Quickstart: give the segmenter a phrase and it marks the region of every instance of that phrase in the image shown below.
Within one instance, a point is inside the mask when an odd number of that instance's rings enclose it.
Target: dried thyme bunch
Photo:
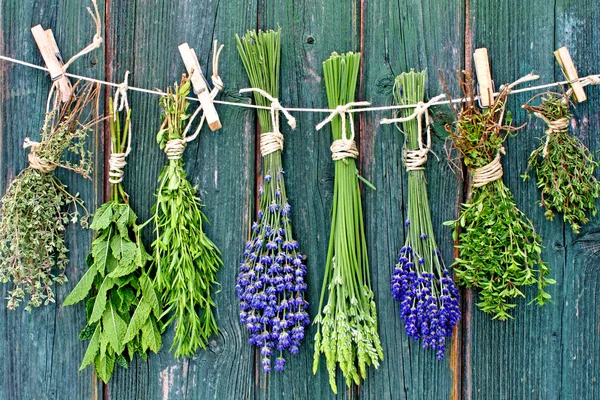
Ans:
[[[330,385],[334,393],[337,393],[336,376],[336,363],[340,367],[348,385],[353,381],[357,384],[367,376],[367,366],[373,365],[377,369],[383,353],[378,333],[376,307],[371,286],[358,175],[355,158],[359,155],[352,136],[347,134],[353,131],[352,118],[346,125],[344,112],[336,112],[342,115],[336,115],[331,121],[333,141],[332,150],[335,167],[334,192],[329,246],[320,300],[318,316],[313,321],[317,325],[313,369],[316,374],[321,353],[325,355]],[[339,106],[349,106],[354,100],[360,60],[360,54],[351,52],[344,54],[333,53],[323,64],[329,108],[335,109]]]
[[[176,320],[174,339],[170,350],[175,350],[175,357],[192,356],[199,347],[205,348],[210,336],[218,331],[213,309],[215,305],[212,297],[213,287],[217,284],[216,277],[218,268],[222,263],[219,250],[206,235],[201,225],[206,218],[201,209],[201,202],[197,194],[197,188],[192,185],[187,178],[181,157],[189,139],[186,134],[194,117],[188,113],[189,103],[186,99],[190,92],[190,81],[184,74],[180,84],[168,89],[160,101],[163,111],[163,122],[157,136],[157,141],[166,154],[169,160],[160,173],[155,205],[152,210],[155,236],[154,244],[155,290],[162,295],[162,302],[165,309],[163,315],[171,315],[165,323],[165,328]]]
[[[106,383],[112,375],[116,363],[126,368],[137,352],[145,361],[149,349],[157,354],[161,346],[161,334],[158,323],[162,311],[159,300],[147,271],[147,263],[150,259],[143,246],[140,229],[136,222],[138,218],[128,203],[128,197],[121,184],[129,142],[131,109],[126,112],[126,120],[122,130],[118,113],[113,110],[112,98],[108,103],[111,111],[109,120],[112,145],[110,182],[111,186],[111,198],[96,211],[90,227],[97,232],[88,259],[88,270],[63,303],[64,307],[86,300],[85,304],[87,324],[80,334],[80,339],[90,341],[79,370],[92,363],[98,377]]]
[[[407,231],[405,244],[401,250],[391,280],[391,289],[393,298],[400,303],[400,315],[404,321],[407,334],[415,340],[423,339],[422,347],[434,349],[439,360],[444,358],[446,339],[452,336],[453,329],[460,318],[460,307],[458,299],[458,290],[449,271],[445,267],[435,239],[431,218],[424,167],[430,144],[429,130],[427,142],[423,143],[421,124],[416,118],[422,118],[423,114],[413,114],[411,110],[406,109],[402,111],[402,127],[405,135],[404,162],[408,177],[408,218],[404,224]],[[417,104],[423,101],[426,73],[412,70],[396,77],[393,91],[395,103],[400,105]]]
[[[537,180],[537,185],[542,193],[542,198],[538,203],[546,209],[545,215],[548,220],[552,220],[556,212],[562,213],[564,222],[569,223],[574,233],[579,233],[580,227],[590,221],[586,214],[597,215],[595,201],[600,195],[600,185],[594,174],[595,169],[598,165],[589,149],[576,137],[569,134],[568,129],[571,119],[568,97],[557,93],[546,93],[537,107],[526,103],[523,107],[545,122],[547,126],[545,138],[541,139],[541,146],[531,153],[526,173],[522,176],[525,180],[529,179],[529,169],[533,167]]]
[[[529,219],[517,207],[511,192],[502,181],[502,166],[499,159],[504,152],[503,143],[510,132],[519,128],[503,125],[503,120],[509,88],[504,87],[489,109],[480,109],[473,104],[474,86],[470,76],[461,81],[466,101],[454,130],[448,126],[450,136],[472,174],[473,189],[466,203],[462,205],[460,218],[445,224],[455,227],[454,236],[461,242],[457,247],[459,254],[454,265],[458,284],[480,288],[478,306],[485,312],[493,314],[495,319],[505,320],[511,318],[509,311],[516,306],[514,299],[525,296],[521,288],[537,284],[538,292],[535,299],[539,305],[545,304],[551,296],[543,289],[555,281],[546,277],[551,272],[541,258],[542,247],[540,238]]]
[[[85,149],[85,141],[95,121],[87,105],[95,105],[100,91],[98,84],[74,84],[71,99],[46,114],[39,143],[25,138],[24,148],[30,147],[29,165],[14,178],[3,197],[0,209],[0,279],[3,283],[12,282],[12,287],[8,293],[7,309],[16,309],[28,295],[26,310],[56,301],[52,287],[54,283],[61,285],[67,281],[65,271],[68,260],[68,251],[64,239],[65,225],[79,221],[82,226],[87,226],[88,214],[78,193],[74,195],[68,192],[67,187],[52,173],[56,167],[67,169],[90,179],[92,154]],[[65,160],[66,153],[70,153],[76,162]],[[79,208],[84,211],[80,216]]]
[[[283,138],[278,125],[278,110],[257,110],[262,134],[260,139],[262,159],[263,181],[259,190],[260,204],[256,222],[252,224],[251,236],[244,252],[244,261],[240,263],[236,289],[240,303],[240,321],[250,332],[249,343],[260,348],[262,369],[268,373],[271,369],[271,359],[276,353],[275,370],[282,371],[285,365],[284,350],[295,355],[299,350],[299,346],[305,335],[305,328],[310,322],[307,310],[308,304],[304,297],[307,287],[305,280],[306,268],[303,255],[298,251],[299,243],[293,238],[290,214],[291,208],[287,197],[281,155],[283,147]],[[263,32],[249,31],[243,38],[236,37],[239,52],[248,75],[252,88],[263,90],[254,94],[257,105],[268,106],[277,98],[280,61],[280,30]],[[290,124],[296,126],[293,117],[286,115]]]

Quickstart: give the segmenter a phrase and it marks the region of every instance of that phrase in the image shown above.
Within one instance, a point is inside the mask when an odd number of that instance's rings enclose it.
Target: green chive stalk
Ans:
[[[317,325],[313,369],[313,373],[317,372],[320,354],[325,355],[330,385],[334,393],[337,393],[336,376],[336,364],[339,364],[348,386],[353,382],[358,385],[361,378],[366,379],[367,366],[379,367],[379,359],[383,359],[383,352],[378,334],[376,309],[373,292],[371,286],[361,201],[358,172],[355,159],[347,158],[335,161],[335,175],[330,238],[318,314],[314,321]],[[360,54],[350,52],[345,54],[334,53],[323,64],[329,108],[334,109],[338,106],[354,101],[360,61]],[[342,124],[340,116],[336,116],[331,122],[333,141],[342,139]],[[346,126],[348,138],[350,136],[349,122]]]
[[[536,176],[536,183],[541,192],[542,196],[538,204],[546,210],[545,215],[548,220],[553,220],[555,212],[562,213],[564,222],[569,223],[574,233],[579,233],[582,225],[586,224],[589,220],[588,214],[597,216],[597,208],[595,202],[600,194],[600,184],[594,175],[598,163],[588,148],[575,136],[569,134],[569,126],[572,117],[569,108],[569,98],[559,93],[546,93],[543,97],[540,105],[534,106],[526,103],[523,107],[544,121],[548,126],[545,137],[540,139],[541,145],[530,154],[527,171],[521,176],[525,180],[529,179],[529,169],[534,169]]]
[[[188,180],[180,157],[171,157],[160,173],[155,206],[152,208],[155,238],[153,245],[154,253],[154,265],[156,269],[155,285],[156,291],[162,295],[162,301],[165,308],[163,315],[168,318],[164,324],[166,328],[176,320],[174,337],[171,350],[175,350],[175,357],[190,357],[200,348],[206,348],[209,338],[218,331],[213,308],[215,304],[212,298],[213,289],[217,282],[216,277],[218,268],[222,263],[219,250],[206,235],[202,226],[206,218],[201,209],[201,201],[197,194],[197,189]],[[181,140],[191,115],[188,111],[189,103],[186,99],[191,90],[189,78],[183,76],[180,85],[175,84],[173,89],[169,88],[160,101],[163,111],[163,123],[157,135],[157,140],[161,149],[165,149],[170,141]]]

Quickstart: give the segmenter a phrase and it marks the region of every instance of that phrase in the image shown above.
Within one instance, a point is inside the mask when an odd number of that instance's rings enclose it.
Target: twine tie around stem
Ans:
[[[41,148],[41,143],[39,142],[33,141],[26,137],[23,144],[23,148],[30,148],[30,152],[28,155],[28,159],[30,167],[39,171],[43,173],[49,173],[55,170],[57,165],[45,159],[38,156],[37,153]]]
[[[412,114],[406,117],[396,118],[389,119],[385,118],[380,121],[380,124],[384,124],[401,123],[416,119],[418,124],[418,149],[408,149],[404,145],[403,152],[403,160],[406,171],[423,170],[428,158],[428,154],[431,147],[431,126],[432,120],[429,114],[429,107],[430,107],[447,96],[445,94],[441,94],[430,99],[427,103],[421,102],[417,103]],[[426,127],[426,144],[423,143],[422,132],[422,116],[424,116]]]
[[[472,173],[472,182],[474,187],[481,187],[486,185],[499,179],[503,177],[503,170],[501,162],[501,154],[505,154],[505,149],[501,146],[495,158],[488,164],[480,168],[474,169]]]
[[[565,117],[552,121],[547,118],[539,112],[535,112],[534,115],[539,118],[543,120],[547,125],[545,143],[542,154],[545,159],[548,153],[548,148],[551,135],[555,133],[567,131],[569,124],[569,119]]]
[[[131,122],[129,122],[128,131],[128,140],[127,147],[125,152],[111,152],[109,160],[109,182],[112,184],[117,184],[122,182],[124,173],[123,168],[127,165],[126,158],[129,154],[131,150],[131,143],[132,129]],[[115,121],[117,117],[117,113],[125,109],[127,114],[129,111],[129,107],[127,95],[129,71],[126,71],[124,81],[120,84],[115,93],[113,103],[113,114]],[[113,148],[113,144],[111,142],[111,149]]]
[[[190,129],[195,118],[199,115],[202,110],[202,106],[199,106],[189,120],[183,133],[182,138],[169,140],[165,144],[164,152],[169,160],[177,160],[181,159],[187,143],[192,141],[197,137],[200,132],[205,120],[204,113],[202,116],[200,122],[193,135],[188,137],[187,134]],[[213,58],[212,62],[213,72],[211,79],[213,84],[213,88],[210,93],[213,100],[224,86],[221,78],[218,73],[218,65],[219,57],[224,45],[218,46],[218,42],[216,39],[213,44]]]
[[[283,112],[287,120],[288,125],[294,130],[296,126],[296,120],[280,103],[277,98],[274,97],[265,91],[259,88],[246,88],[239,91],[240,93],[253,92],[257,93],[264,97],[271,102],[270,111],[272,126],[272,132],[263,132],[260,136],[260,150],[263,157],[276,151],[283,151],[284,137],[280,131],[279,122],[279,111]]]
[[[316,130],[319,131],[328,123],[332,122],[337,115],[341,118],[342,138],[334,141],[331,146],[330,149],[332,153],[332,160],[336,161],[345,159],[346,158],[358,158],[359,153],[355,141],[355,136],[354,123],[352,113],[348,112],[352,106],[368,106],[371,104],[366,101],[360,101],[356,102],[350,102],[344,105],[338,105],[334,111],[324,120],[316,126]],[[346,124],[346,113],[350,121],[350,128],[351,134],[350,138],[347,137]]]

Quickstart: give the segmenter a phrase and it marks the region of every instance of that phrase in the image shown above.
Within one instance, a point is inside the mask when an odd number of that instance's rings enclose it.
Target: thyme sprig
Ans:
[[[175,357],[192,356],[199,348],[205,348],[211,335],[218,331],[213,309],[215,305],[212,296],[214,286],[217,285],[216,275],[219,267],[222,263],[219,251],[203,230],[203,222],[206,218],[201,209],[202,205],[197,193],[197,189],[188,180],[180,156],[171,156],[159,175],[159,187],[156,194],[156,202],[152,209],[155,239],[153,243],[155,275],[155,289],[161,296],[164,309],[163,316],[168,318],[164,323],[165,328],[175,321],[175,334],[171,348],[175,353]],[[163,110],[162,118],[163,122],[156,137],[161,149],[165,149],[170,141],[179,141],[180,145],[185,147],[184,132],[191,115],[188,111],[189,103],[186,99],[190,92],[190,80],[184,75],[179,85],[176,83],[173,88],[168,88],[166,94],[159,100]]]
[[[405,223],[407,233],[404,247],[400,251],[397,264],[392,275],[391,288],[393,298],[400,303],[400,316],[404,319],[406,333],[415,340],[423,340],[422,347],[434,349],[439,360],[443,359],[447,337],[451,337],[455,326],[460,318],[460,306],[458,300],[458,291],[451,274],[445,266],[435,239],[430,210],[424,169],[408,169],[408,218]],[[396,77],[393,92],[396,105],[415,104],[423,102],[426,76],[426,72],[416,72],[412,70]],[[419,136],[425,134],[419,130],[419,122],[415,119],[402,122],[402,130],[405,136],[404,155],[408,151],[420,150],[422,140]],[[402,110],[402,116],[407,117],[412,114],[412,109]]]
[[[106,382],[111,378],[116,363],[126,368],[137,352],[145,361],[149,349],[157,354],[161,346],[161,334],[158,323],[161,312],[160,304],[147,270],[147,264],[151,257],[146,252],[142,242],[140,228],[137,224],[137,217],[128,203],[128,196],[120,183],[111,183],[111,199],[99,207],[89,227],[97,232],[92,245],[92,250],[87,259],[88,269],[64,302],[64,306],[73,305],[86,299],[86,314],[87,324],[80,334],[80,339],[90,341],[79,370],[92,363],[99,378]],[[109,120],[113,153],[125,153],[131,114],[131,110],[127,110],[125,123],[122,130],[118,113],[114,114],[112,98],[109,102],[110,115]]]
[[[57,167],[67,169],[89,179],[92,166],[92,154],[86,149],[85,141],[93,126],[97,121],[89,106],[96,104],[100,89],[99,85],[76,83],[73,88],[73,94],[69,101],[46,114],[39,144],[26,139],[24,147],[30,147],[30,165],[18,174],[10,184],[2,199],[0,210],[0,281],[4,283],[11,282],[12,286],[8,293],[7,309],[15,309],[29,296],[26,310],[56,301],[52,287],[55,283],[61,285],[67,281],[65,270],[68,263],[68,251],[64,239],[65,226],[69,223],[79,222],[84,228],[88,222],[88,213],[78,193],[72,195],[52,171]],[[76,161],[70,161],[65,158],[67,153]]]
[[[597,209],[595,203],[600,194],[600,184],[594,175],[594,171],[598,165],[589,149],[575,136],[569,134],[568,129],[572,117],[569,111],[569,102],[567,96],[557,93],[547,93],[542,96],[541,104],[535,106],[528,103],[522,107],[545,121],[548,126],[545,137],[540,139],[541,145],[530,154],[527,172],[522,175],[524,180],[529,179],[529,169],[535,170],[537,188],[541,190],[542,197],[538,204],[545,208],[545,215],[548,220],[553,220],[555,212],[562,213],[564,222],[569,223],[574,233],[579,233],[581,226],[589,221],[588,214],[597,215]]]
[[[555,281],[546,277],[551,272],[541,257],[542,248],[541,239],[535,231],[532,223],[516,205],[512,194],[500,178],[479,187],[474,187],[466,203],[461,206],[461,214],[459,219],[445,223],[454,227],[454,238],[460,242],[456,247],[459,253],[454,264],[458,284],[478,288],[480,301],[477,305],[485,312],[493,314],[494,319],[505,320],[512,317],[509,313],[516,305],[514,299],[526,296],[521,289],[530,285],[537,285],[538,291],[535,301],[541,306],[551,298],[544,288]],[[504,88],[488,109],[480,109],[473,104],[474,84],[468,73],[461,82],[466,100],[455,127],[447,127],[451,139],[463,158],[466,166],[472,171],[488,165],[504,151],[503,144],[509,133],[520,128],[502,124],[509,90]]]
[[[334,393],[337,393],[336,376],[336,366],[339,365],[348,386],[353,382],[359,384],[361,378],[366,379],[368,365],[378,368],[380,359],[384,357],[378,333],[376,307],[371,286],[359,184],[358,172],[354,157],[334,161],[335,167],[334,192],[332,211],[332,219],[328,252],[319,306],[318,316],[313,321],[317,325],[313,369],[313,373],[317,372],[320,354],[325,355],[330,385]],[[323,64],[329,108],[334,109],[338,106],[353,102],[359,70],[360,54],[350,52],[345,54],[334,53]],[[342,125],[340,116],[336,116],[331,123],[333,140],[342,139]]]
[[[276,353],[275,370],[282,371],[285,364],[284,351],[297,354],[301,341],[305,335],[305,328],[310,322],[307,311],[308,303],[304,297],[307,287],[305,280],[306,271],[305,258],[299,251],[299,243],[293,238],[290,215],[291,207],[288,201],[285,184],[285,172],[282,165],[281,149],[262,156],[263,182],[259,190],[260,198],[260,208],[244,252],[244,261],[240,263],[236,286],[240,307],[240,321],[250,332],[249,343],[260,348],[262,369],[268,373],[272,367],[271,359]],[[280,62],[280,43],[281,29],[277,31],[250,31],[241,38],[236,35],[238,49],[252,87],[264,90],[272,96],[277,97]],[[271,132],[280,128],[272,126],[270,110],[258,110],[261,133]],[[269,106],[269,101],[255,92],[255,102],[260,105]]]

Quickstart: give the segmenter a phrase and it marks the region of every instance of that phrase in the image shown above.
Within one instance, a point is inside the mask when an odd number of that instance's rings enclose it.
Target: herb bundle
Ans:
[[[61,285],[67,281],[65,270],[69,260],[63,234],[67,224],[79,221],[82,226],[87,226],[88,214],[78,193],[74,195],[68,192],[67,187],[52,173],[56,167],[70,170],[88,179],[91,172],[91,153],[85,149],[85,140],[96,121],[88,106],[95,105],[100,91],[98,84],[73,85],[73,93],[70,99],[46,114],[39,143],[26,138],[23,148],[30,147],[29,165],[14,178],[3,197],[0,209],[0,281],[4,283],[11,281],[13,287],[9,290],[7,308],[14,309],[29,295],[26,310],[56,301],[52,287],[54,283]],[[68,152],[77,161],[69,161],[64,157]],[[84,214],[80,215],[79,208],[83,209]]]
[[[541,146],[531,153],[528,165],[528,171],[522,176],[526,181],[529,177],[528,173],[530,168],[534,169],[537,180],[537,185],[542,193],[542,198],[538,203],[546,209],[545,215],[548,220],[553,220],[555,211],[563,214],[563,220],[570,224],[574,233],[579,233],[581,226],[587,223],[589,219],[586,214],[597,215],[595,201],[600,195],[600,185],[594,174],[594,170],[598,165],[589,149],[576,137],[569,134],[568,129],[571,119],[568,97],[557,93],[547,93],[542,99],[541,104],[537,106],[527,104],[523,107],[545,122],[547,126],[545,138],[541,140]]]
[[[353,102],[359,69],[360,54],[351,52],[344,54],[333,53],[323,64],[329,108],[339,110],[331,121],[333,141],[332,151],[335,167],[334,192],[329,246],[318,313],[314,321],[317,326],[313,370],[316,373],[321,352],[325,355],[331,389],[337,394],[336,375],[336,364],[339,364],[348,386],[354,381],[357,385],[366,378],[367,366],[373,364],[377,369],[383,353],[377,329],[377,318],[373,292],[371,286],[363,219],[358,172],[355,159],[358,155],[354,141],[352,121],[346,127],[344,109]],[[348,139],[348,130],[353,134]]]
[[[412,114],[410,110],[402,110],[402,125],[405,136],[405,145],[403,151],[404,162],[408,177],[408,218],[405,223],[407,234],[405,243],[400,252],[391,280],[391,289],[393,298],[400,303],[400,316],[404,319],[406,333],[416,340],[422,339],[424,348],[434,349],[439,360],[443,359],[446,339],[452,336],[453,329],[460,318],[460,308],[458,300],[458,290],[450,273],[446,268],[434,237],[424,169],[430,145],[429,125],[427,143],[423,144],[421,122],[414,118],[421,118],[422,114]],[[423,102],[426,73],[412,71],[396,77],[393,91],[396,104],[403,105]]]
[[[114,112],[112,101],[108,101],[112,114],[109,119],[112,145],[111,164],[111,199],[102,205],[95,214],[90,227],[97,232],[96,237],[92,243],[92,250],[87,259],[88,269],[64,302],[64,306],[75,304],[87,299],[85,304],[87,324],[80,334],[80,339],[90,341],[79,370],[92,363],[99,378],[106,382],[111,378],[116,363],[126,368],[136,352],[145,360],[149,349],[157,354],[161,346],[161,334],[158,323],[161,312],[160,303],[146,267],[150,257],[146,252],[142,243],[140,228],[136,223],[137,217],[128,203],[128,197],[121,184],[129,132],[131,110],[127,110],[125,125],[121,128],[118,112]]]
[[[492,105],[487,109],[480,109],[473,104],[474,84],[469,75],[461,82],[466,100],[455,129],[448,128],[451,139],[464,159],[464,163],[472,173],[473,188],[467,202],[461,206],[461,215],[457,220],[445,223],[454,227],[454,237],[461,242],[457,247],[459,254],[454,263],[458,283],[470,287],[480,288],[478,306],[485,312],[494,314],[494,319],[505,320],[512,317],[508,312],[516,306],[512,299],[525,296],[521,289],[527,286],[537,284],[538,291],[535,301],[543,306],[551,296],[543,289],[555,281],[546,277],[551,272],[541,258],[542,247],[540,238],[529,219],[517,208],[513,195],[503,182],[500,157],[504,152],[503,144],[509,133],[519,128],[502,124],[508,95],[511,86],[503,87]]]
[[[241,39],[236,35],[238,49],[251,84],[256,92],[254,96],[257,105],[268,106],[271,101],[271,111],[259,109],[258,114],[261,131],[260,141],[262,158],[263,182],[259,190],[260,204],[256,222],[252,224],[251,235],[244,252],[244,261],[240,263],[236,289],[240,303],[240,321],[250,333],[248,343],[260,347],[263,370],[268,373],[272,367],[271,358],[276,355],[274,370],[283,371],[285,363],[284,350],[295,355],[299,350],[299,346],[305,335],[305,328],[310,322],[307,310],[308,304],[304,297],[307,287],[305,280],[306,271],[305,258],[298,250],[300,244],[293,239],[290,215],[291,207],[287,199],[282,162],[283,136],[279,130],[277,110],[274,105],[278,92],[278,83],[280,67],[280,30],[263,32],[249,31]],[[289,122],[294,127],[296,122],[289,116]]]
[[[173,89],[169,88],[160,101],[163,111],[161,127],[157,135],[157,141],[166,154],[169,160],[160,173],[155,205],[152,208],[155,238],[154,242],[155,290],[161,294],[162,303],[165,310],[163,314],[171,316],[163,325],[168,326],[176,319],[175,334],[171,349],[175,349],[175,357],[191,356],[197,351],[198,347],[205,348],[209,338],[218,330],[213,309],[215,305],[212,296],[213,287],[217,284],[216,278],[217,270],[222,263],[219,250],[205,234],[202,225],[206,218],[201,209],[201,202],[197,194],[197,189],[187,179],[181,158],[188,141],[196,135],[185,137],[197,111],[193,116],[188,113],[189,102],[185,99],[191,91],[190,80],[184,75],[179,85],[175,84]]]

